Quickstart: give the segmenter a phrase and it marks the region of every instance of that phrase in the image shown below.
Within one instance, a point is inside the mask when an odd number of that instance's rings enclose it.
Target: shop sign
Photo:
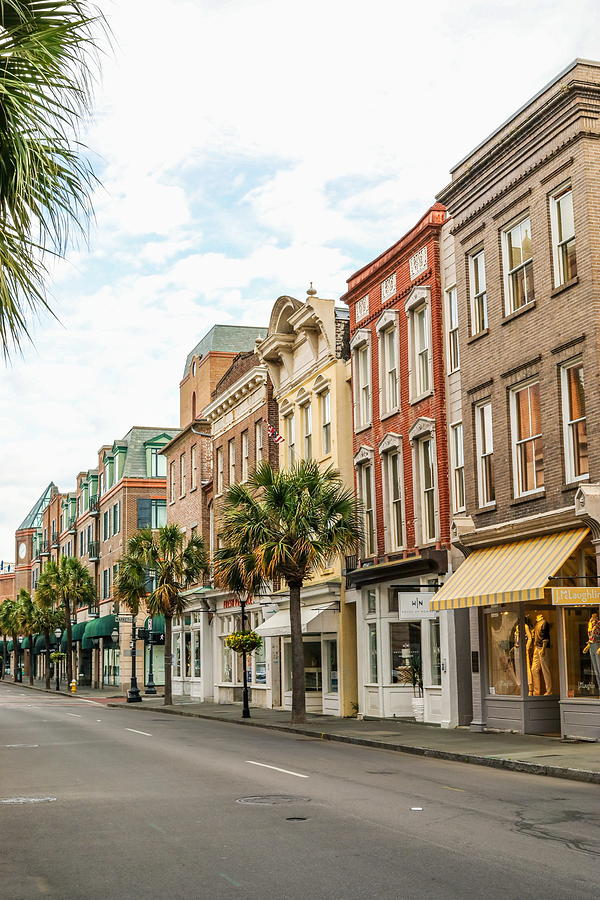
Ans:
[[[428,619],[437,617],[437,612],[430,609],[430,600],[435,595],[431,592],[398,592],[399,604],[399,614],[401,619]]]
[[[551,589],[552,601],[553,605],[568,606],[579,606],[600,605],[600,587],[559,587]]]
[[[131,615],[126,615],[122,614],[124,615],[117,615],[116,617],[116,621],[120,623],[129,624],[133,623],[133,616]]]
[[[239,600],[235,598],[232,598],[223,600],[223,609],[239,608],[240,604]],[[253,605],[254,601],[254,597],[250,597],[246,602],[246,606]]]

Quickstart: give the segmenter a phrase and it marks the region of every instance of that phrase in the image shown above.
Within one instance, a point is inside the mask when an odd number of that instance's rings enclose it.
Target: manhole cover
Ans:
[[[0,799],[0,804],[22,804],[37,803],[52,802],[56,801],[57,797],[40,797],[36,798],[28,797],[16,797],[12,798],[8,798]]]
[[[236,801],[237,803],[253,805],[280,805],[301,802],[310,802],[310,798],[286,795],[262,795],[260,796],[255,796],[240,798]]]

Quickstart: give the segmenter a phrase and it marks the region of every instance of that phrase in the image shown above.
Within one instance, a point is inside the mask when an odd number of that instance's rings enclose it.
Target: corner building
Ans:
[[[600,321],[598,310],[600,291],[600,64],[577,59],[453,168],[451,182],[438,196],[452,216],[448,227],[454,243],[455,285],[450,273],[446,284],[447,348],[458,343],[461,392],[464,441],[464,499],[454,508],[452,534],[465,559],[432,601],[437,609],[469,611],[474,730],[497,729],[600,740],[599,574],[600,520],[600,395],[598,388]]]
[[[447,215],[444,206],[436,203],[403,238],[348,279],[348,291],[342,299],[349,305],[353,398],[353,460],[356,489],[364,510],[364,542],[358,557],[346,560],[346,578],[357,609],[359,709],[362,714],[376,717],[412,716],[449,727],[464,723],[469,714],[460,698],[470,693],[459,689],[461,679],[469,679],[457,650],[466,628],[466,618],[439,615],[431,609],[431,599],[449,571],[450,519],[440,264],[440,231]]]

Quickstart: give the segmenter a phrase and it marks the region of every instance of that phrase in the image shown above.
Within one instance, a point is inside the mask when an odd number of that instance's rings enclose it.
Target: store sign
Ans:
[[[223,600],[223,609],[239,608],[240,604],[239,600],[234,598],[232,598]],[[254,597],[250,597],[246,602],[246,606],[253,605],[254,601]]]
[[[437,617],[437,612],[430,609],[430,601],[434,594],[430,592],[398,592],[399,604],[399,614],[401,619],[432,619]]]
[[[591,606],[600,605],[600,587],[560,587],[551,589],[552,601],[553,605],[568,606]]]
[[[119,623],[130,624],[133,622],[133,616],[131,615],[117,615],[115,620]]]

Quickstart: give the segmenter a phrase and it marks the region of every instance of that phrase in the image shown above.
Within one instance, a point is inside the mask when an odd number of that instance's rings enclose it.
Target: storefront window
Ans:
[[[254,653],[255,683],[258,684],[266,684],[266,654],[265,645],[264,641],[261,645]]]
[[[488,641],[488,688],[490,694],[521,696],[521,645],[519,623],[519,615],[517,610],[510,611],[494,612],[486,615],[486,621]],[[531,648],[530,633],[527,632],[527,654]],[[531,660],[528,664],[528,673],[531,668]]]
[[[430,636],[430,650],[431,670],[430,677],[432,686],[441,685],[441,658],[440,635],[440,624],[439,619],[434,619],[429,622]]]
[[[321,645],[320,641],[303,642],[305,673],[305,689],[308,693],[313,691],[317,692],[322,690],[322,674]]]
[[[184,650],[185,672],[186,677],[191,677],[192,669],[192,659],[191,638],[192,640],[191,632],[187,631],[184,635]]]
[[[193,632],[193,646],[194,668],[194,677],[201,677],[201,633],[198,629]]]
[[[105,648],[103,652],[103,683],[109,685],[116,685],[119,683],[120,669],[120,652],[119,648]]]
[[[366,615],[376,615],[376,592],[373,590],[367,591]]]
[[[535,696],[549,696],[560,692],[558,671],[557,648],[557,642],[558,638],[555,617],[555,611],[551,609],[525,609],[525,631],[527,638],[527,666],[529,694]]]
[[[177,677],[181,677],[181,634],[173,634],[173,665],[174,675]]]
[[[421,681],[421,622],[392,622],[390,627],[391,676],[390,680],[392,684],[401,684],[411,686],[414,680]]]
[[[564,614],[567,666],[567,697],[572,698],[598,698],[600,694],[600,632],[600,622],[597,608],[566,608]]]
[[[388,591],[388,613],[398,613],[399,607],[398,590],[394,588],[390,588]]]
[[[369,623],[368,628],[368,642],[369,664],[369,683],[378,684],[378,665],[377,642],[377,627],[376,623]]]
[[[233,662],[232,656],[233,652],[230,648],[228,648],[223,641],[222,648],[222,674],[223,682],[232,683],[233,675],[233,670],[232,666]]]
[[[328,679],[327,688],[328,693],[338,693],[338,665],[337,644],[337,640],[329,640],[325,642],[326,646],[327,660],[328,669],[327,676]]]

